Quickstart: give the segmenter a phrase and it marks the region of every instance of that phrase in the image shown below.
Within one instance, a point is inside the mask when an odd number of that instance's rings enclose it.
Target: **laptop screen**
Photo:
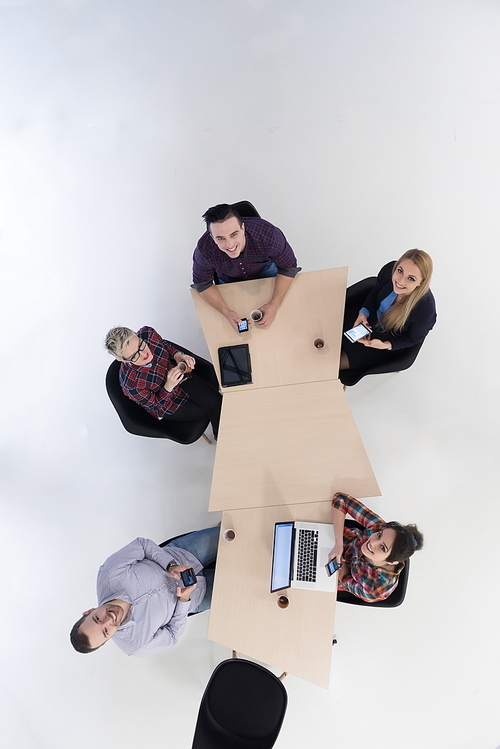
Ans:
[[[284,523],[275,523],[273,554],[271,581],[271,592],[290,587],[291,579],[291,573],[293,542],[294,522],[288,522]]]

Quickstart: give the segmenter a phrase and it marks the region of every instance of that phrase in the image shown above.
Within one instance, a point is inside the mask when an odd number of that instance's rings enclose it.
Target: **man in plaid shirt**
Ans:
[[[336,539],[336,543],[329,555],[328,561],[336,557],[341,566],[338,573],[338,589],[349,592],[369,603],[387,598],[397,586],[399,574],[404,567],[404,561],[423,546],[423,536],[415,525],[401,525],[394,521],[387,523],[358,500],[346,494],[336,492],[332,501],[332,520]],[[364,528],[362,529],[344,526],[344,520],[347,513]]]
[[[273,295],[269,302],[260,307],[263,317],[258,324],[264,326],[271,323],[296,274],[300,271],[293,251],[280,229],[260,218],[245,218],[244,224],[235,208],[227,204],[220,204],[209,209],[203,216],[207,225],[207,230],[198,243],[193,256],[193,288],[197,290],[209,304],[221,312],[236,331],[241,320],[237,313],[228,307],[214,282],[214,273],[222,284],[258,278],[276,277]]]

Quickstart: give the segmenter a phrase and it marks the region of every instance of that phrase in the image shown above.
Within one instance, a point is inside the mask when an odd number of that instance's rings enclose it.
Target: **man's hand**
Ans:
[[[382,341],[379,339],[372,339],[367,336],[358,340],[358,342],[366,346],[382,350],[386,349],[388,350],[392,350],[392,344],[387,341]]]
[[[174,359],[178,365],[182,360],[187,364],[186,372],[191,372],[195,367],[196,360],[191,356],[184,354],[181,352],[175,352]]]
[[[228,308],[227,311],[222,312],[226,318],[235,330],[238,332],[238,323],[242,322],[236,312]]]
[[[163,387],[167,392],[171,392],[175,387],[181,383],[184,378],[184,373],[177,367],[173,367],[168,373],[166,381]]]
[[[328,562],[329,562],[336,557],[338,564],[342,564],[343,543],[337,541],[335,545],[330,552],[328,556]]]
[[[171,565],[167,574],[177,579],[181,579],[180,574],[181,571],[184,571],[191,568],[191,566],[186,564],[184,565]]]
[[[195,590],[197,585],[196,583],[192,585],[185,588],[177,587],[176,590],[176,594],[179,600],[183,602],[189,602],[191,593]]]
[[[280,305],[272,301],[264,305],[259,308],[263,315],[262,319],[257,323],[260,326],[264,326],[268,325],[272,323],[274,319],[279,306]]]

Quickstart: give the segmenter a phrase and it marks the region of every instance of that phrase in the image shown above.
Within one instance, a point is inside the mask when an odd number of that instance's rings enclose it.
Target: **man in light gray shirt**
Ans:
[[[87,610],[71,629],[70,638],[74,648],[79,652],[87,653],[96,650],[112,638],[125,654],[141,657],[175,645],[184,630],[188,613],[196,613],[210,608],[214,569],[207,566],[215,562],[220,530],[218,526],[187,534],[174,540],[162,548],[151,540],[139,537],[108,558],[100,568],[97,580],[98,607]],[[198,582],[188,587],[182,587],[180,572],[193,567]]]

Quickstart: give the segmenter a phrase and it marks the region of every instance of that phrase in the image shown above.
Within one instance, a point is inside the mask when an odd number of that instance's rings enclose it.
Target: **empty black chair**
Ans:
[[[172,421],[168,419],[157,419],[146,411],[143,407],[126,396],[121,387],[119,380],[120,361],[114,360],[107,371],[106,380],[106,389],[109,397],[124,427],[129,433],[140,436],[169,439],[180,444],[191,444],[203,436],[206,441],[211,442],[204,433],[209,423],[209,418],[198,421]],[[194,354],[183,348],[173,344],[181,351],[196,358]]]
[[[252,204],[248,201],[241,201],[230,205],[239,213],[241,218],[248,217],[253,217],[260,218],[260,215]]]
[[[423,342],[419,344],[396,351],[388,358],[387,363],[380,364],[362,369],[352,369],[340,370],[339,378],[344,386],[352,386],[358,383],[364,376],[374,374],[383,374],[402,371],[412,366],[419,352]],[[354,284],[347,289],[344,322],[344,329],[353,323],[363,303],[376,282],[376,277],[368,277]]]
[[[393,608],[402,604],[405,598],[408,581],[409,571],[409,559],[405,561],[405,566],[399,575],[398,584],[389,597],[383,600],[369,603],[354,595],[346,591],[337,591],[337,601],[361,606],[376,607]],[[350,527],[365,528],[359,523],[350,519],[346,519],[344,524]]]
[[[253,662],[242,659],[228,659],[219,664],[213,673],[206,687],[200,706],[193,742],[192,749],[269,749],[274,746],[280,731],[287,707],[287,693],[281,681],[265,668]]]

